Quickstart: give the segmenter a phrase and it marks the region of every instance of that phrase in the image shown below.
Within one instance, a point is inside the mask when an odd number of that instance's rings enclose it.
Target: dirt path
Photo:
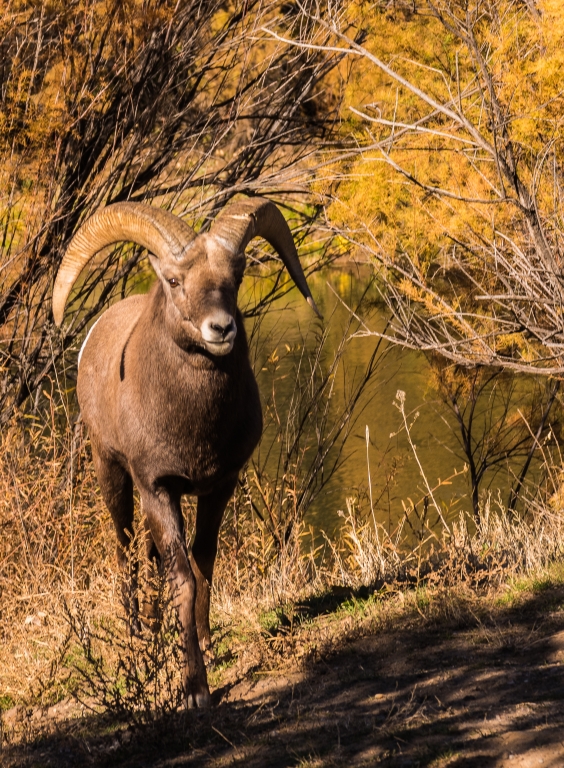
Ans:
[[[144,730],[117,729],[109,718],[86,718],[59,728],[57,732],[28,744],[0,752],[0,764],[7,766],[123,766],[127,768],[176,768],[180,766],[317,766],[464,767],[487,768],[564,767],[564,586],[550,586],[524,600],[519,606],[497,611],[487,619],[432,623],[423,617],[410,621],[410,627],[360,637],[302,671],[268,674],[261,670],[214,696],[221,701],[209,714],[186,713]]]

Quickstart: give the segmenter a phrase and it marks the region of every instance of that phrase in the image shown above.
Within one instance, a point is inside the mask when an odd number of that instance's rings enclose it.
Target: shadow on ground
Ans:
[[[258,675],[216,695],[220,703],[209,713],[184,713],[141,729],[118,729],[110,717],[92,717],[65,724],[56,733],[0,752],[0,764],[10,767],[123,766],[127,768],[177,768],[181,766],[337,766],[441,767],[476,768],[542,766],[546,768],[564,767],[564,587],[544,589],[517,608],[500,609],[494,619],[432,624],[423,618],[403,628],[372,634],[343,645],[338,651],[295,674]]]

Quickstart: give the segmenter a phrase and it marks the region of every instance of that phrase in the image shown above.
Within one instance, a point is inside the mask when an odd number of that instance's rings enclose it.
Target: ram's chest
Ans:
[[[229,472],[237,472],[248,458],[260,436],[261,423],[260,406],[256,384],[252,375],[234,377],[220,371],[193,371],[189,381],[176,380],[176,384],[160,391],[160,397],[152,400],[148,394],[150,388],[145,390],[144,420],[130,413],[127,419],[130,425],[128,441],[133,450],[125,450],[130,454],[135,474],[144,476],[148,482],[166,476],[182,476],[194,492],[204,492]]]

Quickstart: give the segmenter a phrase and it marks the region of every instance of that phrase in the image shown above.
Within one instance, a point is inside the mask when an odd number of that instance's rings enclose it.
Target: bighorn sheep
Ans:
[[[231,204],[216,218],[209,232],[197,235],[183,220],[165,211],[144,204],[118,203],[99,210],[78,229],[58,270],[53,296],[54,321],[60,326],[67,298],[82,269],[99,250],[118,241],[131,241],[146,247],[158,279],[148,294],[133,296],[111,306],[91,328],[79,355],[77,391],[82,417],[90,433],[94,463],[101,490],[117,530],[119,563],[125,568],[133,525],[133,482],[138,489],[147,526],[148,556],[165,562],[182,630],[185,658],[183,683],[188,706],[209,706],[210,696],[202,652],[210,649],[209,602],[219,527],[227,503],[235,487],[239,473],[261,436],[262,416],[257,385],[251,369],[242,317],[235,303],[245,267],[244,248],[254,236],[262,236],[277,250],[299,290],[317,313],[289,229],[279,209],[267,199],[255,198]],[[185,539],[180,503],[183,493],[198,496],[195,535],[189,557]],[[124,597],[134,615],[136,597],[124,589]]]

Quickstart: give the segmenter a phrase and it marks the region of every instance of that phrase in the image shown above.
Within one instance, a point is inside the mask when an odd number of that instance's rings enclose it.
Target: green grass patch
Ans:
[[[0,711],[5,711],[15,706],[15,702],[13,698],[8,694],[0,695]]]

